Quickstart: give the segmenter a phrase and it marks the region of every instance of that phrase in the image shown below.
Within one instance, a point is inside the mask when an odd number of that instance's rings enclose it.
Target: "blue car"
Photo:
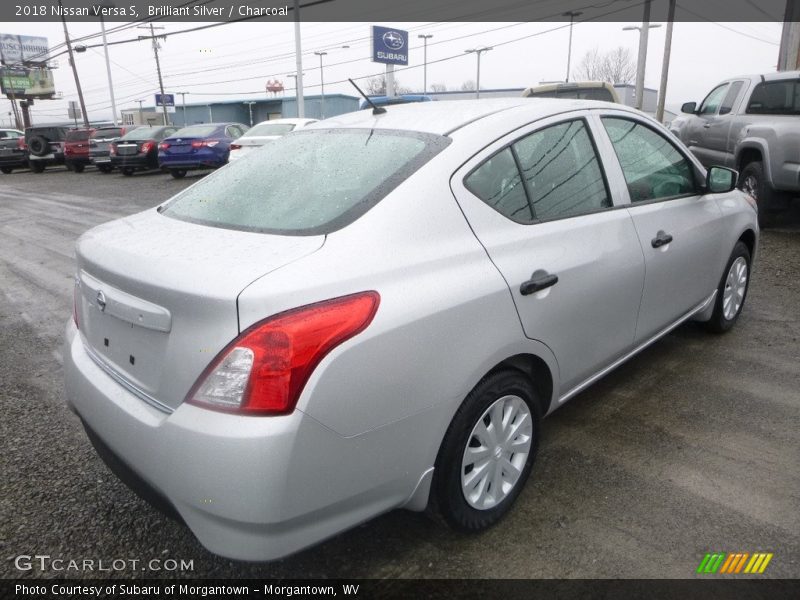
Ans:
[[[248,127],[239,123],[212,123],[193,125],[182,128],[164,140],[159,144],[158,161],[160,167],[165,170],[169,170],[172,176],[176,178],[183,178],[189,169],[216,168],[220,167],[228,162],[231,142],[244,134]]]

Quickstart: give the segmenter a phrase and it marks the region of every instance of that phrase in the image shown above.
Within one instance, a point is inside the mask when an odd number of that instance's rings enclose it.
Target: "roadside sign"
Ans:
[[[174,94],[155,94],[155,106],[162,106],[175,107],[175,99]]]
[[[401,30],[379,26],[372,26],[372,61],[375,62],[394,65],[408,65],[408,31]]]

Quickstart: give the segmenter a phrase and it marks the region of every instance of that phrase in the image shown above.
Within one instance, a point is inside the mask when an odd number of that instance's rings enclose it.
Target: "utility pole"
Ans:
[[[493,47],[484,47],[486,46],[477,48],[465,50],[465,53],[475,53],[477,56],[477,64],[476,99],[480,99],[480,72],[481,54],[489,51],[493,49]]]
[[[572,44],[573,30],[574,18],[582,15],[583,13],[579,11],[569,11],[562,13],[562,16],[570,16],[569,38],[568,49],[567,65],[565,82],[568,83],[569,82],[571,62],[571,54]]]
[[[149,39],[151,39],[156,63],[159,86],[162,101],[163,117],[163,124],[168,125],[168,114],[167,107],[164,96],[165,95],[161,70],[158,52],[159,46],[154,31],[155,28],[152,23],[149,24],[150,34]],[[148,39],[148,36],[139,36],[139,39]],[[164,27],[158,27],[158,29],[164,29]],[[143,27],[139,27],[141,30]]]
[[[670,61],[672,37],[676,4],[676,0],[669,0],[669,5],[663,58],[660,85],[656,115],[656,120],[663,124],[664,121],[664,111]]]
[[[427,94],[427,40],[434,36],[431,34],[419,34],[417,38],[423,39],[424,47],[424,62],[423,69],[424,77],[423,90],[423,94]]]
[[[117,112],[115,100],[108,48],[103,14],[101,10],[100,15],[100,20],[107,75],[112,111],[112,121],[115,126],[117,123]],[[116,6],[111,2],[103,2],[100,6],[100,8],[113,8]]]
[[[142,125],[144,124],[143,115],[143,110],[142,106],[144,101],[143,99],[134,100],[139,104],[139,122],[138,124]]]
[[[639,46],[637,62],[637,73],[635,87],[636,102],[635,108],[641,110],[643,106],[644,85],[646,61],[648,38],[648,32],[651,27],[649,22],[650,16],[651,0],[646,0],[644,6],[644,12],[642,26],[638,29],[640,33],[639,40]]]
[[[800,68],[800,3],[796,0],[786,0],[786,6],[778,59],[778,71],[795,70]]]
[[[69,61],[72,68],[78,96],[83,118],[85,128],[89,129],[90,127],[81,86],[74,58],[71,41],[69,37],[66,21],[63,12],[62,0],[58,0],[65,37],[65,42],[67,46]]]
[[[182,103],[183,123],[183,127],[187,126],[186,115],[186,108],[185,97],[188,92],[175,92],[178,94],[182,96]]]
[[[294,15],[295,21],[294,26],[295,40],[296,74],[296,94],[297,112],[298,118],[304,118],[305,114],[304,107],[303,79],[302,64],[302,54],[301,41],[299,0],[294,0]]]
[[[315,51],[314,54],[319,56],[320,64],[321,95],[320,116],[321,120],[325,118],[325,104],[324,83],[323,60],[323,56],[327,56],[327,52],[321,51]]]

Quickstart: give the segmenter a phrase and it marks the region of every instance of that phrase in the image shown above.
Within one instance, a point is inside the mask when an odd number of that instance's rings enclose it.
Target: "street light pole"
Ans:
[[[89,129],[90,125],[78,74],[74,58],[71,41],[69,37],[66,21],[63,12],[63,6],[61,0],[58,1],[65,37],[69,58],[73,73],[83,118],[85,128]]]
[[[423,94],[427,93],[427,40],[434,36],[431,34],[419,34],[417,38],[423,39],[424,45],[424,64],[423,69],[424,77],[423,90]]]
[[[476,93],[476,99],[480,99],[480,74],[481,54],[489,51],[493,49],[493,47],[484,47],[486,46],[477,48],[465,50],[465,53],[475,53],[477,56],[477,70]]]
[[[565,82],[569,82],[571,62],[571,54],[573,31],[574,18],[584,14],[579,11],[568,11],[563,13],[562,12],[562,16],[570,16],[569,39],[568,50],[567,65]]]
[[[295,74],[296,86],[296,92],[297,114],[298,118],[303,118],[305,113],[304,108],[303,78],[302,65],[301,33],[300,28],[299,0],[294,0],[294,15],[295,21],[294,25],[295,41],[296,75]]]
[[[109,91],[113,116],[112,121],[115,126],[117,123],[117,112],[113,87],[112,75],[110,66],[110,62],[103,13],[101,9],[100,14],[100,20],[107,75]],[[100,8],[113,8],[116,6],[111,2],[106,2],[101,3]]]
[[[670,0],[668,12],[664,51],[662,63],[662,68],[660,85],[656,116],[656,120],[662,123],[664,122],[664,112],[670,60],[672,37],[676,4],[676,0]]]
[[[323,119],[325,118],[325,101],[324,84],[323,61],[323,56],[327,55],[327,52],[321,51],[315,51],[314,54],[319,56],[320,64],[321,95],[321,99],[320,118]]]
[[[143,125],[143,110],[142,105],[144,101],[143,99],[134,100],[139,104],[139,123],[137,124]]]
[[[635,92],[636,97],[635,102],[635,108],[642,110],[643,104],[645,70],[649,29],[660,27],[660,24],[649,24],[650,12],[650,6],[651,0],[645,0],[643,21],[641,26],[626,26],[622,30],[638,30],[640,35],[639,38],[639,46],[637,62],[637,72]]]

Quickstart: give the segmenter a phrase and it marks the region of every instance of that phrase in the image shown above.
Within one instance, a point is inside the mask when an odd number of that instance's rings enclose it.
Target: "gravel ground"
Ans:
[[[202,176],[195,174],[180,182],[159,173],[127,178],[88,171],[81,175],[57,169],[38,175],[22,172],[0,177],[0,465],[0,577],[106,576],[110,573],[15,569],[14,558],[20,555],[47,555],[68,560],[161,559],[193,560],[193,569],[181,573],[130,569],[112,573],[119,576],[268,577],[484,577],[521,578],[544,577],[691,577],[705,551],[773,551],[767,577],[800,577],[800,432],[800,355],[798,309],[800,290],[800,219],[793,213],[779,230],[765,231],[747,305],[737,327],[727,335],[713,337],[694,324],[683,326],[579,396],[545,421],[537,466],[513,513],[499,526],[479,536],[461,536],[431,523],[424,515],[396,510],[295,556],[270,564],[232,562],[210,554],[183,528],[143,503],[111,474],[95,454],[77,419],[64,405],[60,347],[62,331],[71,311],[72,249],[78,235],[95,224],[153,206]]]

